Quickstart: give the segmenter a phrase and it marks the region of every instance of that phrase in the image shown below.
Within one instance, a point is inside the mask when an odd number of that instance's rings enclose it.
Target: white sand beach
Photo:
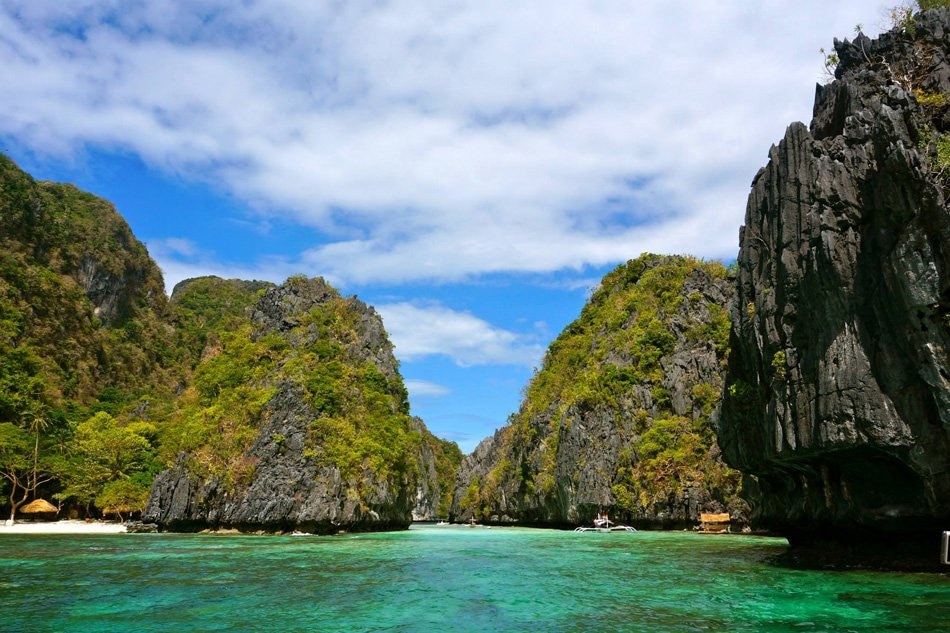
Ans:
[[[128,530],[125,525],[113,522],[73,520],[64,520],[52,522],[16,522],[13,526],[8,525],[6,520],[0,519],[0,535],[7,534],[101,534],[124,533]]]

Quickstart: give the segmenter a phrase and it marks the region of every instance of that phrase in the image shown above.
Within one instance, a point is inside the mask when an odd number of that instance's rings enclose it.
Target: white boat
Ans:
[[[606,515],[603,515],[593,520],[593,526],[586,526],[578,527],[573,531],[578,532],[600,532],[604,533],[615,532],[636,532],[637,530],[633,527],[611,522]]]

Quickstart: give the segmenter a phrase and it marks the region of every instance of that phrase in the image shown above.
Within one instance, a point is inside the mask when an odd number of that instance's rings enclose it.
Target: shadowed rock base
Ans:
[[[341,524],[324,521],[279,522],[263,523],[226,523],[218,524],[201,521],[191,521],[183,520],[170,522],[161,526],[161,531],[180,533],[207,533],[272,534],[284,534],[299,533],[319,535],[332,535],[346,533],[391,531],[400,531],[408,529],[410,521],[397,521],[359,522]]]
[[[864,530],[838,530],[826,532],[805,532],[787,528],[780,531],[789,539],[790,549],[776,560],[779,564],[798,567],[846,569],[850,568],[907,571],[921,571],[950,573],[950,566],[940,564],[940,550],[942,530],[921,526],[917,529],[903,530],[899,533],[871,532]]]

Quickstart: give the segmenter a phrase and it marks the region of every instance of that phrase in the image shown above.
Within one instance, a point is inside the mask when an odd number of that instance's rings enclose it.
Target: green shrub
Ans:
[[[780,350],[774,353],[771,363],[774,378],[780,381],[784,381],[787,373],[787,366],[786,364],[787,360],[785,350]]]

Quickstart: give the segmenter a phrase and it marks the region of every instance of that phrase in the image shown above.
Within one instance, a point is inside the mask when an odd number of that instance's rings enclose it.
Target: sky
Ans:
[[[861,29],[872,36],[883,30],[887,4],[853,0],[532,1],[150,0],[0,0],[0,149],[37,179],[71,182],[114,203],[163,270],[168,293],[182,279],[203,275],[282,281],[291,274],[323,276],[347,295],[354,294],[381,313],[409,390],[411,408],[435,434],[458,442],[465,452],[506,423],[550,341],[576,316],[600,278],[617,265],[646,251],[732,261],[752,179],[791,121],[810,121],[815,84],[827,82],[821,50]]]

